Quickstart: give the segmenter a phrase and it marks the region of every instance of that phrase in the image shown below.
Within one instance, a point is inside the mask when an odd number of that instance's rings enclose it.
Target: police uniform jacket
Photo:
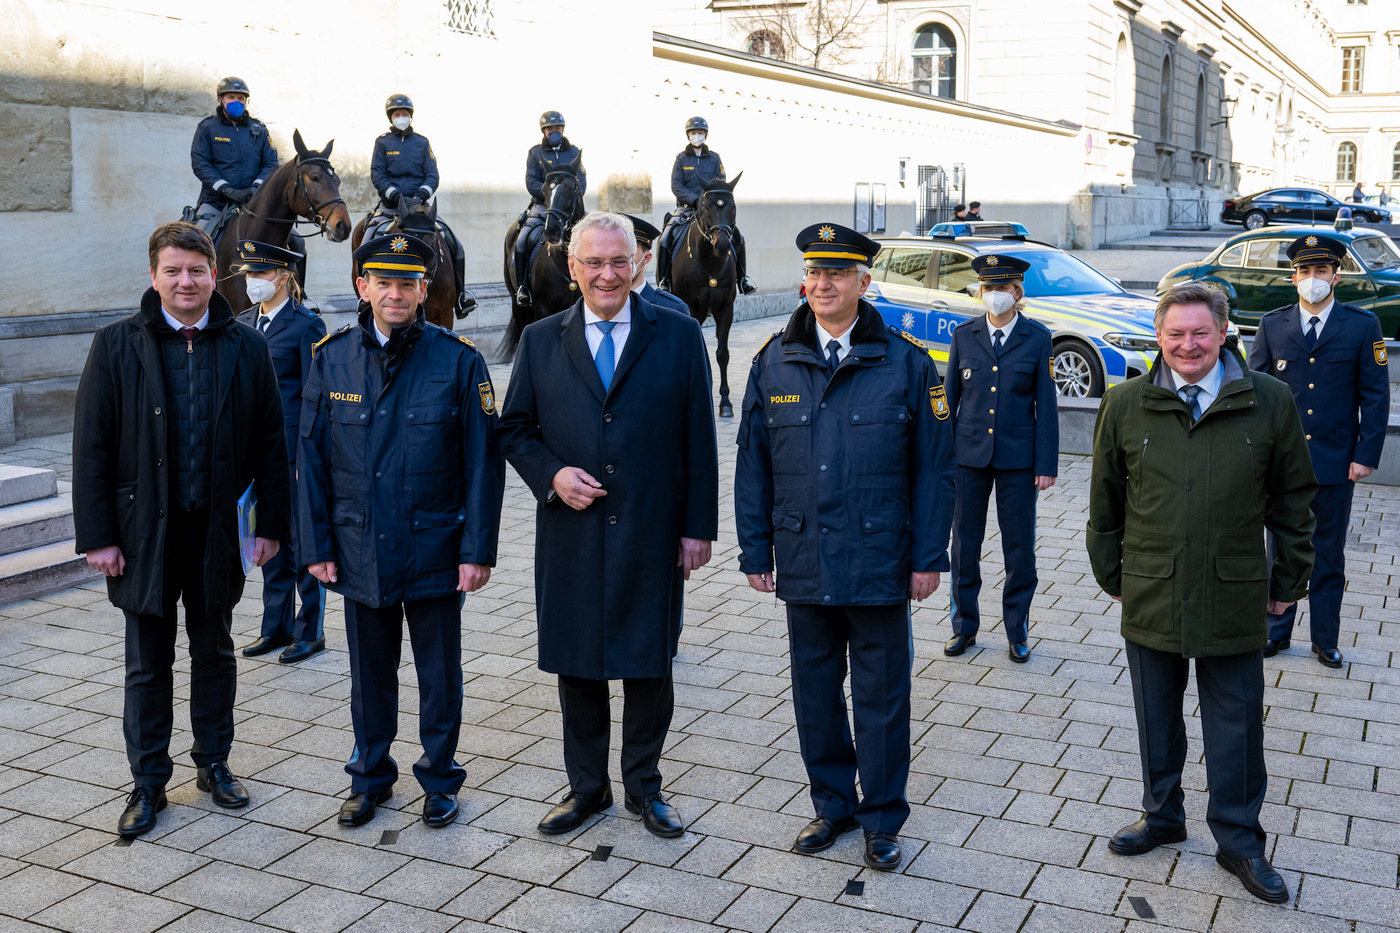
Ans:
[[[577,173],[580,185],[580,195],[586,193],[586,172],[582,163],[581,150],[575,146],[565,137],[559,147],[552,147],[543,142],[532,147],[527,155],[526,177],[525,182],[533,203],[546,206],[545,178],[549,173],[560,170],[574,169]]]
[[[227,116],[221,105],[214,114],[201,120],[195,132],[191,149],[191,160],[194,173],[202,183],[199,199],[200,203],[219,203],[222,199],[218,192],[226,188],[246,188],[266,181],[278,165],[278,156],[263,122],[245,114],[236,120]]]
[[[359,321],[334,333],[317,346],[304,391],[299,433],[297,554],[300,565],[336,561],[339,581],[327,586],[349,599],[377,608],[406,601],[451,595],[458,585],[458,564],[495,565],[505,470],[496,439],[494,394],[484,359],[471,342],[420,318],[395,332],[386,351],[368,329],[374,326],[369,305],[361,303]]]
[[[655,306],[668,308],[686,316],[690,316],[689,308],[680,298],[668,291],[655,288],[649,283],[645,283],[639,292],[641,297]]]
[[[509,460],[537,498],[535,572],[540,669],[550,673],[594,679],[667,677],[681,628],[683,581],[677,561],[681,537],[714,541],[718,534],[718,466],[708,353],[697,321],[632,295],[630,331],[616,365],[610,389],[605,392],[585,336],[582,299],[567,310],[531,324],[523,331],[501,419],[502,445]],[[580,513],[559,501],[550,488],[554,477],[565,465],[580,468],[598,480],[608,493]]]
[[[735,509],[743,573],[760,574],[776,567],[777,595],[788,602],[827,605],[882,605],[909,600],[910,573],[949,570],[947,550],[953,508],[955,467],[949,407],[934,363],[922,343],[884,324],[874,307],[862,299],[851,337],[851,349],[832,376],[816,345],[815,318],[806,302],[795,311],[785,330],[768,341],[754,359],[743,404],[735,482]]]
[[[439,173],[436,159],[428,139],[410,127],[405,132],[394,128],[378,137],[375,142],[371,165],[371,181],[382,199],[391,188],[405,195],[415,196],[418,188],[425,186],[436,192],[439,184]]]
[[[1036,476],[1057,476],[1059,451],[1057,393],[1053,378],[1051,334],[1046,327],[1020,313],[1011,332],[1005,337],[999,358],[994,352],[985,314],[955,327],[950,345],[945,382],[948,402],[953,412],[957,464],[968,467],[1012,470],[1033,468]]]
[[[1261,649],[1267,637],[1266,600],[1295,601],[1305,595],[1312,569],[1314,517],[1309,508],[1316,488],[1299,419],[1286,386],[1269,375],[1251,372],[1229,343],[1220,356],[1226,367],[1218,396],[1194,424],[1159,355],[1150,372],[1118,384],[1103,396],[1095,425],[1087,548],[1095,579],[1109,595],[1122,597],[1122,637],[1139,645],[1188,657],[1236,655]],[[1264,530],[1275,535],[1277,557],[1272,567],[1266,562]]]
[[[1350,462],[1374,468],[1379,464],[1389,417],[1389,381],[1386,349],[1378,318],[1364,309],[1336,302],[1313,350],[1308,351],[1301,309],[1295,304],[1266,313],[1261,319],[1249,356],[1249,367],[1283,380],[1290,387],[1300,415],[1318,483],[1330,486],[1348,481]]]
[[[689,145],[676,156],[671,175],[671,188],[679,206],[692,208],[696,205],[706,183],[725,180],[725,172],[720,155],[703,144],[699,149]]]
[[[297,432],[302,407],[301,396],[311,366],[313,346],[327,335],[327,328],[321,318],[289,297],[263,333],[267,343],[280,391],[288,452],[291,462],[295,463],[298,443]],[[239,314],[239,321],[256,329],[260,311],[258,305]]]
[[[172,423],[161,345],[169,331],[156,290],[147,289],[137,313],[97,330],[76,396],[73,448],[73,506],[77,553],[118,544],[127,562],[124,574],[106,580],[111,601],[116,607],[142,615],[162,615],[165,603],[166,531],[172,505]],[[201,339],[215,341],[210,501],[205,570],[206,611],[221,611],[238,603],[244,582],[239,543],[237,501],[252,482],[258,502],[257,536],[279,541],[291,541],[290,481],[277,382],[265,341],[259,333],[237,322],[227,301],[215,291],[209,301],[209,322]]]

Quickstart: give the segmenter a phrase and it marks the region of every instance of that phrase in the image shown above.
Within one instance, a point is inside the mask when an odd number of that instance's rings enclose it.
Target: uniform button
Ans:
[[[1309,358],[1309,363],[1314,363],[1316,362],[1315,358]]]
[[[867,530],[872,530],[873,526],[873,524],[869,522],[864,523],[864,528]]]
[[[615,525],[618,523],[618,519],[616,515],[612,515],[614,516],[610,516],[608,520],[610,525]]]
[[[806,415],[802,415],[800,420],[804,423],[808,421],[808,416]]]
[[[364,421],[367,420],[367,413],[361,413],[359,416],[360,420]]]
[[[1312,409],[1308,409],[1307,412],[1307,414],[1311,415],[1313,414],[1313,410]]]
[[[997,391],[997,387],[993,386],[994,387],[991,387],[990,391],[994,393]]]
[[[825,535],[830,533],[829,532],[829,528],[825,527],[821,528],[821,534]]]
[[[387,416],[387,410],[380,409],[379,414],[382,418]],[[412,418],[411,414],[409,418]]]
[[[771,416],[767,418],[767,420],[770,425],[774,423],[774,420]]]
[[[993,373],[998,371],[998,367],[994,365],[992,368]]]
[[[823,597],[823,602],[828,603],[832,602],[831,601],[831,597],[830,595],[826,595],[824,596]]]
[[[615,471],[615,466],[611,464],[605,465],[605,472],[612,475]]]
[[[161,510],[158,510],[158,517],[163,517],[165,513],[163,509],[159,509]]]
[[[1305,435],[1305,440],[1311,440],[1311,436],[1312,435],[1309,434]]]
[[[159,417],[162,413],[162,410],[159,406],[154,409],[154,414]]]
[[[825,472],[828,470],[828,466],[826,464],[822,464],[819,468],[821,472]]]
[[[611,423],[613,419],[613,415],[610,413],[605,413],[603,419],[605,423]]]
[[[902,411],[898,416],[898,421],[902,422],[906,420],[906,414]]]
[[[822,402],[819,407],[823,410],[827,408],[827,403],[823,402]]]
[[[1193,438],[1193,432],[1188,432],[1186,436],[1188,440],[1189,439]]]
[[[157,468],[158,467],[162,467],[163,465],[163,461],[162,459],[158,459],[156,463]]]
[[[1309,382],[1308,387],[1310,389],[1314,389],[1315,385]]]
[[[449,413],[451,417],[455,417],[457,413],[457,409],[452,409]]]
[[[386,540],[386,534],[381,533],[378,537],[380,541],[382,541]],[[417,522],[415,522],[415,527],[417,526]]]
[[[860,417],[857,413],[857,415],[853,415],[852,419],[855,423],[860,421]]]
[[[995,409],[989,409],[989,414],[995,414]]]
[[[412,413],[411,413],[407,416],[407,420],[411,421],[415,421],[416,415]]]
[[[992,428],[988,428],[987,433],[990,434],[994,433],[994,429]]]
[[[375,476],[377,477],[375,478],[382,478],[384,473],[380,472],[376,472]]]

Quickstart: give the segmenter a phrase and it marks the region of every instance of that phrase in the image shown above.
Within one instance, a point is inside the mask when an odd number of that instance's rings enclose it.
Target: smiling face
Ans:
[[[609,319],[620,311],[628,302],[633,278],[632,245],[624,231],[602,227],[589,227],[573,235],[578,238],[569,257],[569,268],[589,309],[600,317]]]
[[[859,302],[872,280],[870,273],[862,273],[856,265],[840,269],[820,268],[807,268],[805,282],[807,301],[817,319],[829,333],[840,334],[853,323],[856,316]]]
[[[160,250],[155,267],[151,270],[152,286],[159,293],[164,309],[190,327],[199,320],[207,309],[215,284],[214,266],[204,253],[168,246]]]
[[[1188,382],[1194,383],[1205,377],[1216,365],[1227,334],[1228,323],[1219,325],[1207,304],[1193,304],[1176,304],[1167,309],[1157,330],[1157,338],[1164,362]]]
[[[360,298],[370,304],[373,315],[381,333],[389,334],[393,328],[411,323],[415,319],[418,307],[426,295],[426,279],[388,278],[369,273],[357,279],[357,288]]]

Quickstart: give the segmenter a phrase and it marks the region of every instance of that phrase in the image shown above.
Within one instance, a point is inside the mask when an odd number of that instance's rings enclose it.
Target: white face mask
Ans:
[[[1327,280],[1313,277],[1305,279],[1296,284],[1296,288],[1299,295],[1303,300],[1312,303],[1317,303],[1325,299],[1332,290],[1332,285]]]
[[[409,127],[411,123],[411,117],[402,117],[393,118],[392,122],[393,126],[401,132],[406,131]]]
[[[689,143],[694,147],[698,148],[703,145],[706,139],[706,135],[703,133],[693,133],[688,136]]]
[[[256,304],[260,304],[271,299],[277,291],[277,285],[275,280],[269,280],[248,276],[245,280],[245,289],[250,300]]]
[[[981,301],[988,312],[994,316],[1001,316],[1011,309],[1016,300],[1011,293],[1000,291],[989,291],[982,294]]]

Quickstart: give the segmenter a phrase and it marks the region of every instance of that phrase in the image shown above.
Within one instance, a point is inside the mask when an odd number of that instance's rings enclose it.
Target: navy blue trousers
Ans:
[[[446,596],[410,601],[376,609],[347,598],[345,602],[346,627],[352,682],[351,705],[355,750],[345,769],[352,776],[351,792],[381,792],[393,786],[398,776],[397,764],[389,753],[398,725],[398,670],[400,662],[403,624],[406,618],[419,689],[419,731],[424,753],[412,768],[424,791],[456,794],[465,779],[465,770],[454,760],[460,732],[463,695],[463,672],[461,660],[461,610],[464,594],[456,593]]]
[[[951,543],[951,620],[954,634],[975,635],[980,627],[979,595],[982,585],[980,553],[985,535],[988,506],[994,486],[1006,576],[1002,596],[1002,617],[1008,642],[1027,642],[1029,609],[1038,583],[1035,558],[1036,490],[1033,469],[1005,470],[959,466]]]
[[[911,812],[906,795],[910,762],[911,670],[913,650],[910,612],[908,602],[894,605],[838,607],[787,603],[793,695],[801,755],[809,778],[816,816],[837,820],[853,815],[864,829],[897,833]],[[850,656],[851,704],[855,725],[853,740],[843,688]],[[863,797],[857,801],[857,773]]]
[[[1345,550],[1355,485],[1351,482],[1320,486],[1310,506],[1317,520],[1313,540],[1315,551],[1315,563],[1309,586],[1309,598],[1311,641],[1320,648],[1337,648],[1339,640],[1341,603],[1345,587]],[[1281,614],[1268,615],[1269,638],[1276,642],[1291,639],[1297,610],[1296,603]],[[1271,567],[1274,559],[1273,536],[1269,535],[1267,561]]]
[[[308,642],[323,637],[323,627],[325,596],[321,583],[304,568],[298,567],[292,542],[282,542],[276,555],[262,566],[264,613],[260,634],[267,639],[290,635],[298,641]],[[297,494],[295,480],[291,486],[291,507],[293,515],[297,514]],[[295,609],[294,591],[300,596],[301,604],[300,611]],[[295,464],[291,464],[292,473],[295,477]]]

